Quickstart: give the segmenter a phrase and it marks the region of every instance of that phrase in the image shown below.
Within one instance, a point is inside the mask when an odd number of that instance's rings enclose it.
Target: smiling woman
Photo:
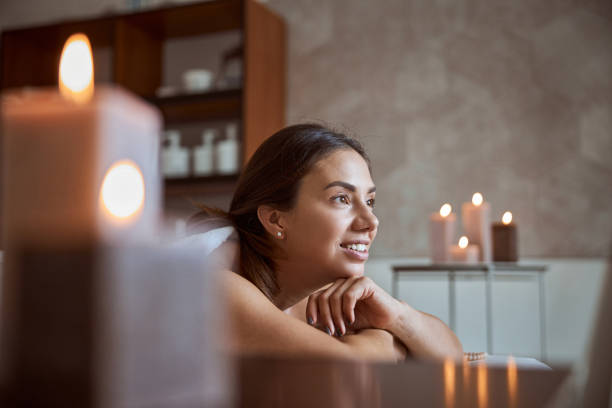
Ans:
[[[304,124],[287,127],[274,134],[261,145],[246,166],[241,176],[228,213],[203,207],[203,211],[192,218],[193,222],[223,218],[238,232],[239,260],[229,272],[223,274],[233,331],[229,347],[231,352],[239,354],[264,353],[268,354],[323,355],[349,358],[399,361],[409,353],[415,356],[462,359],[461,346],[455,335],[437,318],[420,312],[393,298],[363,274],[370,247],[378,230],[378,220],[374,213],[375,186],[371,176],[370,162],[362,146],[355,140],[319,125]],[[227,251],[227,246],[236,245],[234,240],[221,247],[220,251]]]

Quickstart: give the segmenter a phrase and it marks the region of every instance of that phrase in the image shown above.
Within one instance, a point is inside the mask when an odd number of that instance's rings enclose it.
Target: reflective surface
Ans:
[[[481,365],[474,367],[455,365],[450,362],[441,363],[410,361],[397,365],[356,362],[250,357],[239,360],[237,407],[381,407],[402,406],[425,407],[543,407],[568,374],[567,370],[522,370],[511,364],[506,368],[492,368]]]

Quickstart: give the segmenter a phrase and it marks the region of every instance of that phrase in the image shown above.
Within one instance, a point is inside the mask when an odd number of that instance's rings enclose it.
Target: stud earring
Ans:
[[[282,232],[278,231],[277,233],[277,237],[279,238],[282,237]]]

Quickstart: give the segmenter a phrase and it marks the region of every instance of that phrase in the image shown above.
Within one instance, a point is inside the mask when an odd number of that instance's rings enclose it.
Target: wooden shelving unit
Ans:
[[[151,103],[156,105],[161,110],[167,125],[192,121],[241,118],[243,93],[242,89],[228,90],[191,94],[184,94],[167,97],[163,97],[147,98]]]
[[[235,186],[239,176],[237,175],[215,175],[213,176],[166,179],[165,183],[166,195],[171,196],[189,196],[195,194],[206,194],[231,193]]]
[[[13,29],[2,32],[0,85],[2,89],[29,86],[56,86],[60,54],[65,40],[74,32],[83,32],[89,37],[93,48],[106,48],[111,50],[112,66],[112,82],[121,85],[159,107],[167,124],[174,125],[183,123],[233,119],[240,120],[242,132],[243,163],[247,161],[261,142],[285,124],[286,32],[284,21],[277,15],[255,0],[215,0],[126,14],[108,15],[97,18],[75,21],[65,21],[42,26]],[[228,30],[239,30],[242,38],[243,82],[241,89],[217,91],[160,98],[155,96],[156,89],[162,85],[163,69],[163,46],[165,41],[174,38],[198,36],[222,32]],[[167,194],[194,194],[231,189],[237,178],[233,176],[194,177],[166,181]]]

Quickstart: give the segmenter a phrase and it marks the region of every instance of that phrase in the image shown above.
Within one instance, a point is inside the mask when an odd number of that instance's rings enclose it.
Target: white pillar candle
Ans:
[[[78,34],[69,38],[62,54],[60,69],[60,89],[39,89],[16,91],[2,95],[3,173],[2,187],[3,209],[3,245],[5,252],[2,287],[1,354],[6,357],[1,366],[0,379],[11,365],[18,331],[22,291],[20,280],[25,257],[20,256],[27,251],[50,251],[71,248],[92,248],[102,243],[121,245],[147,242],[155,239],[161,214],[161,183],[158,171],[159,132],[162,119],[157,109],[119,88],[94,89],[92,56],[89,42],[84,35]]]
[[[478,246],[474,245],[469,245],[469,241],[466,236],[462,236],[459,241],[457,246],[450,246],[450,257],[453,262],[468,263],[477,263],[479,259],[479,250]]]
[[[431,259],[433,263],[445,262],[450,261],[450,254],[449,249],[452,244],[454,237],[456,216],[452,212],[452,208],[450,204],[446,203],[441,208],[439,212],[431,214],[430,219],[429,236],[430,234],[430,249]]]
[[[488,203],[484,201],[482,194],[476,192],[472,198],[472,203],[463,203],[462,208],[462,217],[464,230],[466,235],[473,244],[479,246],[480,250],[479,260],[482,262],[491,262],[492,258],[491,228],[490,217],[490,207]]]
[[[60,67],[60,92],[56,89],[40,89],[17,91],[5,95],[2,100],[3,146],[4,163],[3,200],[4,244],[7,249],[13,245],[60,246],[64,244],[102,241],[123,243],[136,240],[150,240],[157,230],[160,214],[161,186],[157,168],[161,117],[157,109],[119,88],[107,87],[93,90],[93,68],[88,39],[83,35],[69,39],[64,50]],[[82,81],[89,80],[84,84],[76,80],[83,75],[84,67],[91,70]]]

